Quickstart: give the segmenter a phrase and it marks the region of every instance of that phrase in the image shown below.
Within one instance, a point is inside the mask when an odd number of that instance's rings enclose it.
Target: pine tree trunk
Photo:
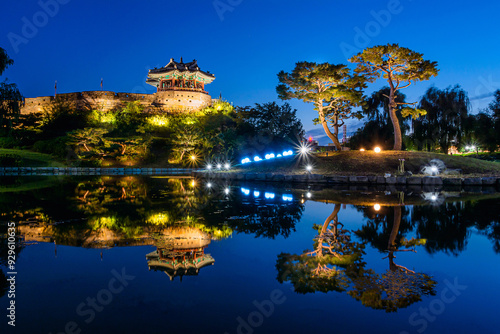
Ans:
[[[393,89],[392,88],[390,92],[389,111],[390,117],[393,125],[394,131],[394,145],[393,150],[397,150],[398,151],[402,150],[402,135],[400,125],[396,113],[397,106],[395,102],[395,93]]]
[[[320,108],[319,114],[320,120],[324,130],[328,137],[331,139],[335,146],[337,150],[341,151],[341,145],[338,139],[338,133],[337,134],[332,133],[329,128],[325,117],[322,110]],[[337,127],[337,132],[338,132],[338,128]]]
[[[394,252],[396,249],[396,239],[399,231],[402,215],[402,208],[399,206],[395,206],[394,209],[394,216],[393,225],[390,236],[388,244],[389,256],[388,255],[389,261],[389,266],[391,271],[396,271],[397,267],[394,262]]]

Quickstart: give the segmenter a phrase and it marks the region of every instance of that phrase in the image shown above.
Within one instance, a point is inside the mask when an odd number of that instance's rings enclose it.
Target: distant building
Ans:
[[[52,96],[26,98],[21,108],[21,114],[27,114],[41,112],[46,108],[51,106],[54,102],[59,101],[67,103],[72,107],[78,110],[89,109],[94,109],[106,111],[123,107],[127,102],[139,101],[144,108],[144,112],[186,112],[197,111],[211,105],[212,101],[211,97],[205,89],[205,85],[210,84],[216,78],[213,74],[200,70],[196,60],[188,63],[183,63],[182,57],[178,63],[172,58],[168,64],[163,67],[149,70],[146,82],[156,88],[157,92],[153,94],[121,93],[117,93],[110,91],[90,91],[59,94]]]

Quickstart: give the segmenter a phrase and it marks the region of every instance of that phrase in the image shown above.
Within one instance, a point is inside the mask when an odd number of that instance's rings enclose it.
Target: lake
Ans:
[[[500,260],[500,193],[488,188],[441,190],[399,188],[337,187],[196,180],[189,178],[106,176],[102,177],[3,177],[0,189],[0,214],[2,241],[0,285],[1,333],[310,333],[500,333]],[[9,227],[15,225],[15,262],[9,269]],[[8,325],[8,307],[15,301],[15,327]]]

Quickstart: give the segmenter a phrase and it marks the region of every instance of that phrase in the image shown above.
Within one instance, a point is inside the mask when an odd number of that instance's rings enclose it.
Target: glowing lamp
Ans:
[[[379,147],[375,147],[374,150],[375,153],[380,153],[381,152],[381,148]]]
[[[265,194],[265,198],[268,199],[273,199],[275,198],[275,194],[274,193],[270,193],[266,192]]]
[[[360,152],[365,152],[365,149],[361,148],[363,149],[360,149]]]
[[[307,165],[306,168],[306,170],[310,172],[311,170],[312,172],[313,167],[311,165]]]
[[[380,204],[375,204],[374,206],[374,210],[377,211],[379,211],[381,208]]]

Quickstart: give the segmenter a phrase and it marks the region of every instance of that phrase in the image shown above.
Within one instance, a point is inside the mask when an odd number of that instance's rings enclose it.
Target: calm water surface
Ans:
[[[399,189],[295,188],[284,185],[210,183],[185,179],[116,177],[95,178],[2,179],[0,198],[2,249],[0,283],[1,333],[306,333],[310,332],[341,333],[500,333],[500,288],[500,194],[490,191],[471,193]],[[16,328],[8,326],[6,316],[9,303],[7,276],[7,222],[16,222]]]

